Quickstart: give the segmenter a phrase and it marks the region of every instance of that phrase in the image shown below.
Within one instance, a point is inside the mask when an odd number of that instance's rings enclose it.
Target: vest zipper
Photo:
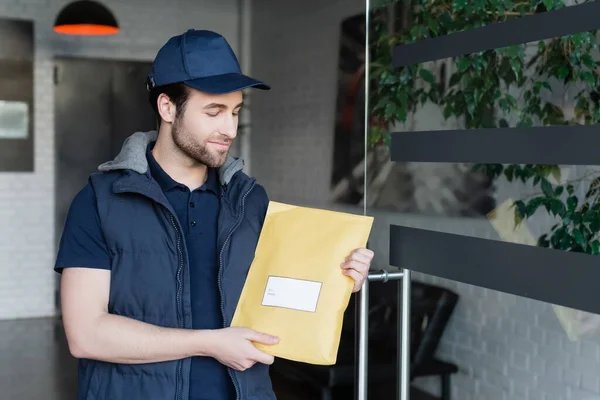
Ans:
[[[176,275],[177,279],[177,291],[176,298],[177,312],[178,326],[183,329],[183,314],[181,298],[182,296],[182,281],[181,277],[183,266],[183,253],[181,247],[181,235],[179,229],[175,220],[172,214],[170,216],[171,222],[177,233],[177,247],[179,259],[179,263]],[[178,360],[177,365],[177,373],[176,396],[176,400],[180,400],[182,396],[182,391],[180,387],[180,383],[182,386],[182,360]]]
[[[222,281],[221,277],[223,269],[223,253],[227,243],[235,230],[240,224],[244,217],[245,213],[245,200],[247,196],[255,186],[255,182],[253,182],[249,189],[245,192],[242,198],[241,202],[242,204],[240,216],[236,222],[236,223],[229,232],[227,237],[222,246],[219,255],[219,266],[218,285],[221,296],[221,312],[223,320],[223,327],[226,328],[226,323],[224,306],[222,285]],[[227,368],[230,377],[234,385],[236,393],[236,400],[240,400],[240,393],[237,380],[236,379],[230,368]]]

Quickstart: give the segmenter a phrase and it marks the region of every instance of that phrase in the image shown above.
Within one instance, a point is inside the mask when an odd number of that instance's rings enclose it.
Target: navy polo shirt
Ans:
[[[182,227],[187,246],[189,260],[192,313],[192,328],[197,329],[218,329],[223,327],[218,286],[217,220],[220,207],[219,199],[220,187],[216,169],[209,168],[206,183],[192,191],[174,180],[162,169],[153,156],[149,147],[147,155],[151,175],[158,183],[176,213]],[[213,358],[207,357],[194,357],[191,364],[190,383],[190,400],[229,400],[235,398],[234,388],[225,366]]]
[[[220,307],[220,295],[218,289],[218,278],[217,220],[220,206],[220,187],[216,170],[209,168],[207,181],[200,187],[192,191],[172,179],[160,166],[154,158],[149,147],[147,153],[151,176],[157,181],[176,214],[182,227],[188,250],[190,273],[190,280],[193,329],[218,329],[223,327]],[[101,229],[94,191],[88,183],[75,197],[69,209],[58,252],[55,270],[59,272],[68,267],[80,267],[110,269],[111,259]],[[235,400],[235,391],[226,367],[212,357],[194,357],[191,362],[190,383],[190,400]]]

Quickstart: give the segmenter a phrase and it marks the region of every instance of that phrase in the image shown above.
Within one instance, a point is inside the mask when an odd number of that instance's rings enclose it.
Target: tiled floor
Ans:
[[[76,400],[77,372],[77,361],[69,354],[62,326],[54,319],[31,319],[33,320],[0,321],[0,400]],[[304,386],[275,380],[273,382],[279,400],[303,400],[320,399],[318,393],[310,393]],[[334,399],[353,400],[352,389],[347,393],[338,393]],[[382,397],[376,396],[377,400],[394,398],[386,396]],[[420,400],[422,397],[412,396],[412,400]],[[390,393],[394,392],[392,387]]]

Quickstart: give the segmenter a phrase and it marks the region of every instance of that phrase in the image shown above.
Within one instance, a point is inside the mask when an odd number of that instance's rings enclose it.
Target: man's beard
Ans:
[[[177,116],[172,126],[172,133],[173,141],[180,150],[189,157],[210,168],[219,168],[225,163],[228,154],[228,150],[220,151],[213,153],[210,152],[205,143],[198,143],[190,132],[183,128],[183,124],[180,117]]]

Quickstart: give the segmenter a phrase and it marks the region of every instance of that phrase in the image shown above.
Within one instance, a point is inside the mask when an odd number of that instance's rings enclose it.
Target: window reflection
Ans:
[[[14,101],[4,101],[0,100],[0,138],[19,139],[27,138],[28,134],[29,115],[28,104],[24,102]]]

